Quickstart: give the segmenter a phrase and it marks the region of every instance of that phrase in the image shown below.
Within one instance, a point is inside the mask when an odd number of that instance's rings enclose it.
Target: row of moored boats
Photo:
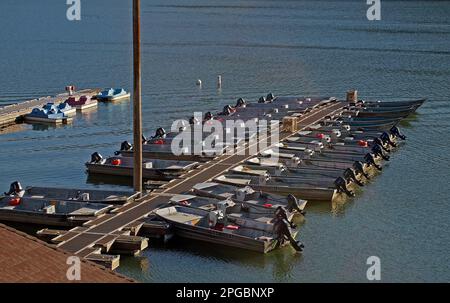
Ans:
[[[300,252],[304,245],[295,239],[304,216],[307,203],[336,200],[354,196],[358,189],[368,183],[383,167],[384,163],[390,160],[390,155],[406,137],[400,131],[398,123],[417,109],[425,100],[409,101],[379,102],[358,101],[349,103],[342,109],[311,125],[281,133],[282,140],[273,144],[254,155],[250,155],[215,177],[202,183],[193,184],[189,191],[167,196],[166,204],[151,213],[155,223],[161,221],[169,223],[174,233],[182,237],[261,252],[268,252],[277,247],[289,244]],[[160,127],[152,138],[143,138],[143,177],[147,180],[164,181],[163,190],[170,187],[172,181],[182,178],[202,164],[220,156],[220,152],[256,141],[258,134],[247,131],[235,133],[233,139],[226,142],[216,142],[213,153],[207,150],[200,154],[188,149],[181,155],[175,155],[170,147],[173,139],[182,132],[190,132],[193,144],[202,144],[208,134],[195,135],[195,125],[209,123],[212,119],[224,123],[228,120],[282,120],[288,116],[300,119],[339,102],[336,98],[275,97],[271,94],[253,103],[248,103],[240,97],[235,106],[225,106],[221,112],[205,114],[201,122],[191,116],[186,125],[182,125],[178,132],[166,132]],[[60,190],[32,187],[24,189],[15,182],[5,197],[1,200],[0,219],[12,219],[14,213],[24,212],[29,217],[42,215],[42,222],[58,216],[58,224],[75,225],[107,212],[122,203],[132,203],[134,195],[130,192],[100,192],[84,190]],[[125,141],[113,156],[103,158],[97,151],[86,164],[88,174],[133,177],[133,145]]]

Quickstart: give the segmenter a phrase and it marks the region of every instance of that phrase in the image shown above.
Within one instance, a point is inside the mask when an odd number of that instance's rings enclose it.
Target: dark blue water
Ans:
[[[301,257],[288,248],[265,256],[186,241],[162,245],[155,243],[139,258],[122,258],[119,271],[142,281],[226,281],[230,282],[245,281],[307,282],[324,281],[366,281],[366,259],[373,254],[381,259],[382,281],[449,281],[449,202],[450,120],[449,94],[450,58],[450,3],[443,1],[382,1],[381,21],[371,23],[366,19],[367,1],[142,1],[143,69],[143,103],[144,129],[148,135],[158,126],[168,127],[173,119],[189,117],[194,110],[216,110],[240,97],[252,100],[270,91],[280,94],[344,96],[346,89],[357,88],[362,98],[398,99],[426,96],[429,100],[403,130],[409,139],[378,178],[353,200],[341,205],[311,204],[300,237],[307,247]],[[0,8],[0,103],[8,103],[61,92],[68,83],[81,87],[131,87],[131,1],[107,0],[82,0],[82,21],[67,22],[65,0],[1,0]],[[131,104],[127,101],[115,104],[100,104],[98,110],[77,116],[72,124],[55,128],[24,125],[0,132],[0,187],[6,189],[12,180],[19,179],[24,184],[96,187],[113,187],[87,179],[83,164],[94,150],[110,156],[124,139],[131,139]],[[217,91],[215,80],[220,73],[224,87]],[[201,89],[195,86],[196,79],[204,81]]]

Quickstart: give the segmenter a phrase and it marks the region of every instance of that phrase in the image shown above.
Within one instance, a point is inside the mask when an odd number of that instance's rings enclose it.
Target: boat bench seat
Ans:
[[[153,162],[145,162],[143,165],[144,168],[147,169],[152,169],[153,167]]]
[[[201,206],[198,208],[203,209],[208,211],[212,211],[216,209],[216,206],[213,204],[208,204],[206,205]]]
[[[43,199],[46,197],[43,195],[31,195],[30,198],[39,199]]]
[[[170,165],[165,168],[167,169],[171,169],[180,170],[185,169],[185,167],[177,164],[172,164],[174,165]]]
[[[265,217],[261,217],[254,220],[260,222],[264,223],[269,224],[270,224],[273,218]]]
[[[267,203],[266,202],[255,200],[248,200],[244,202],[246,203],[255,205],[259,205]],[[274,203],[276,204],[272,204],[272,208],[276,208],[280,206],[283,207],[287,206],[283,204]]]
[[[197,222],[203,217],[201,216],[191,214],[181,213],[174,213],[176,214],[172,214],[168,217],[172,220],[181,223],[190,223],[188,222],[194,223],[193,225]]]
[[[48,205],[44,207],[43,206],[42,211],[45,213],[49,214],[53,214],[57,211],[56,210],[54,205]]]
[[[16,206],[12,206],[8,205],[9,206],[4,206],[0,208],[3,209],[12,210],[16,208]]]
[[[72,212],[70,212],[70,215],[95,215],[97,211],[97,209],[94,209],[86,207],[82,207]]]
[[[230,213],[232,214],[226,214],[230,217],[237,218],[249,219],[248,215],[244,213]],[[273,218],[265,217],[260,217],[255,219],[251,218],[251,220],[253,220],[264,223],[270,224],[272,219]],[[257,214],[259,213],[257,212],[256,212]]]
[[[118,200],[122,199],[125,200],[126,198],[125,196],[109,195],[111,196],[107,196],[104,200],[108,200],[108,201],[110,200],[115,201],[113,200]]]

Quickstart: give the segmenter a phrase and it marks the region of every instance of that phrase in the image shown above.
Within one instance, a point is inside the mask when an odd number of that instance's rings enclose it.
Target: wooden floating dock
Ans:
[[[183,175],[183,178],[173,180],[150,193],[130,203],[123,205],[110,214],[106,214],[87,222],[82,226],[66,231],[54,231],[46,229],[39,231],[38,235],[42,238],[55,244],[60,248],[84,258],[98,263],[113,269],[119,265],[119,254],[135,255],[147,247],[147,239],[144,232],[153,232],[158,229],[164,234],[164,226],[154,226],[148,218],[152,211],[166,203],[168,197],[189,191],[195,184],[205,182],[220,175],[229,169],[254,156],[249,153],[250,148],[265,141],[273,143],[271,134],[267,137],[261,136],[258,141],[238,146],[238,148],[245,149],[244,153],[225,154],[205,163]],[[297,118],[294,128],[298,130],[302,130],[333,114],[340,113],[348,103],[336,101],[313,109],[306,114]],[[279,140],[283,140],[296,134],[292,132],[285,132],[286,125],[281,125]]]
[[[39,108],[48,103],[53,103],[57,104],[63,102],[69,97],[68,93],[63,93],[55,96],[48,96],[30,100],[18,103],[11,104],[0,107],[0,127],[4,127],[19,122],[21,122],[24,115],[30,113],[33,108],[39,107]],[[84,89],[74,92],[72,96],[78,98],[83,95],[92,96],[98,94],[102,89]]]
[[[136,256],[143,250],[148,247],[148,240],[146,237],[136,236],[138,229],[131,230],[114,231],[106,235],[96,242],[94,246],[84,249],[82,253],[79,254],[80,257],[93,261],[111,269],[115,269],[119,265],[120,255],[127,255]],[[37,236],[44,241],[52,243],[56,245],[65,241],[69,238],[80,233],[91,234],[88,227],[78,227],[68,231],[64,230],[44,229],[37,232]],[[138,224],[142,227],[143,223]]]

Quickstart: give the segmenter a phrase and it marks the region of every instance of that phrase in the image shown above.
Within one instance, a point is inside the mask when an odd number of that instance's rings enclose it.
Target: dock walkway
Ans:
[[[211,179],[218,176],[227,170],[254,156],[246,152],[244,155],[237,154],[227,155],[223,155],[203,164],[198,168],[189,172],[180,179],[173,180],[161,188],[156,190],[132,203],[125,205],[118,209],[113,215],[100,217],[89,222],[89,228],[74,229],[65,234],[63,240],[58,245],[58,247],[81,257],[88,256],[92,251],[93,247],[97,246],[109,238],[116,236],[123,229],[129,226],[148,215],[155,209],[165,204],[170,196],[183,193],[189,191],[196,183],[206,182]],[[336,102],[314,109],[303,117],[299,119],[299,129],[303,129],[321,120],[326,116],[341,111],[346,104],[343,102]],[[286,139],[294,134],[281,132],[280,135],[280,140]],[[253,142],[241,147],[248,151],[253,144],[258,144],[258,142]],[[270,137],[264,137],[259,140],[270,140]]]
[[[23,115],[30,113],[33,108],[37,107],[41,107],[49,102],[54,103],[60,103],[64,101],[69,97],[68,93],[63,93],[55,96],[48,96],[8,105],[0,107],[0,127],[6,126],[15,123],[20,120]],[[74,92],[73,96],[77,98],[83,95],[87,95],[90,96],[98,94],[102,89],[85,89]]]

